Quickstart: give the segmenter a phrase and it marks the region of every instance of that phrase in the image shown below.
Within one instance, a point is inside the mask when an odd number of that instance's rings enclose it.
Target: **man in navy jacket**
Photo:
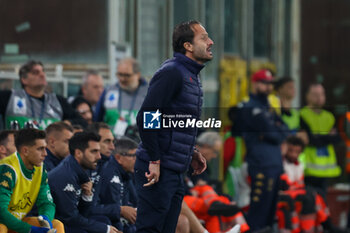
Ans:
[[[287,127],[282,120],[270,106],[268,100],[268,96],[272,90],[272,75],[270,71],[266,70],[261,70],[252,75],[252,90],[249,101],[243,104],[239,111],[239,119],[236,120],[240,125],[240,129],[246,145],[247,151],[246,158],[248,165],[248,172],[251,178],[251,197],[250,206],[247,218],[250,227],[253,232],[273,225],[275,214],[278,194],[279,178],[283,170],[281,150],[281,145],[288,135],[289,132]]]
[[[110,128],[106,123],[102,122],[95,122],[88,126],[87,130],[93,132],[97,134],[101,137],[100,142],[100,150],[101,158],[98,162],[96,169],[90,171],[93,184],[93,187],[96,189],[100,181],[100,179],[101,173],[108,162],[112,153],[115,148],[114,143],[114,137]]]
[[[195,174],[200,174],[206,169],[206,163],[204,157],[194,149],[195,140],[197,133],[197,127],[148,129],[144,127],[145,115],[152,113],[152,118],[149,123],[152,127],[156,120],[160,125],[160,112],[167,115],[190,115],[190,118],[196,120],[200,119],[203,94],[199,77],[200,72],[206,62],[213,58],[211,50],[213,43],[204,27],[198,21],[189,21],[176,26],[173,33],[173,42],[174,58],[166,61],[152,78],[147,94],[137,117],[137,122],[142,142],[138,148],[135,166],[135,178],[138,197],[137,214],[138,218],[136,222],[137,232],[165,232],[170,233],[175,232],[184,192],[183,174],[191,163]]]
[[[136,229],[134,225],[136,220],[136,191],[132,179],[132,175],[134,172],[134,168],[136,156],[137,143],[125,137],[116,141],[115,149],[107,165],[103,170],[101,177],[102,181],[100,196],[101,204],[109,205],[114,204],[118,205],[117,212],[118,210],[118,222],[114,223],[117,228],[125,233],[130,233],[135,232]]]
[[[89,216],[102,215],[106,216],[110,219],[112,223],[119,222],[119,210],[120,208],[119,203],[112,203],[106,204],[101,202],[99,195],[103,186],[102,182],[102,178],[101,176],[106,167],[110,160],[112,153],[115,149],[114,142],[114,137],[109,127],[106,123],[102,122],[96,122],[89,125],[88,130],[97,134],[100,136],[100,148],[101,158],[98,162],[96,169],[92,170],[89,170],[89,174],[90,178],[93,183],[93,191],[94,195],[93,199],[94,205],[89,214]]]
[[[69,140],[73,135],[73,128],[69,125],[64,122],[56,122],[49,125],[46,129],[46,139],[47,147],[46,149],[48,154],[44,161],[45,167],[48,172],[57,166],[63,159],[69,155]]]
[[[91,208],[93,207],[92,202],[93,198],[92,187],[92,183],[86,170],[89,169],[95,169],[100,158],[100,148],[99,144],[100,136],[94,133],[80,132],[82,133],[77,133],[70,139],[69,144],[70,155],[60,163],[60,165],[53,169],[48,175],[49,183],[54,201],[56,205],[56,217],[64,223],[65,227],[65,232],[70,233],[117,233],[117,229],[111,225],[108,217],[100,216],[93,218],[88,216]]]

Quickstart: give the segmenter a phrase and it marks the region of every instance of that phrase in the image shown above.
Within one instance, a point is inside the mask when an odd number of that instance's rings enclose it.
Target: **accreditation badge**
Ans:
[[[125,133],[128,126],[128,122],[127,121],[126,122],[124,118],[120,117],[117,121],[114,127],[113,131],[114,135],[119,136],[124,136]]]

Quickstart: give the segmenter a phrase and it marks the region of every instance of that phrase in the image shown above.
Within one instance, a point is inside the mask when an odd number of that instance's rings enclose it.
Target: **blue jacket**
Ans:
[[[64,225],[71,227],[76,227],[91,232],[96,233],[107,232],[107,225],[88,218],[89,213],[93,203],[92,201],[83,201],[82,194],[81,185],[89,181],[89,174],[81,167],[73,156],[70,155],[62,161],[59,165],[48,173],[48,178],[49,184],[54,201],[56,205],[56,218],[63,222]]]
[[[98,188],[101,178],[101,174],[103,170],[109,161],[110,157],[106,156],[102,154],[101,155],[101,159],[98,161],[97,166],[95,170],[89,170],[88,172],[90,176],[91,180],[93,183],[93,187],[96,191],[96,188]]]
[[[102,185],[102,174],[110,160],[110,157],[104,156],[106,155],[101,154],[101,158],[98,162],[97,168],[94,170],[89,170],[90,179],[92,180],[93,184],[93,191],[94,195],[93,200],[93,207],[89,213],[90,216],[102,215],[107,216],[112,222],[117,221],[119,221],[120,209],[119,204],[105,204],[101,203],[101,200],[99,196],[101,192]]]
[[[247,154],[246,158],[249,166],[249,168],[256,167],[269,167],[274,166],[282,169],[282,158],[280,145],[285,140],[288,135],[288,129],[279,116],[273,112],[270,111],[268,100],[265,95],[258,95],[250,94],[250,99],[248,102],[244,103],[242,108],[240,108],[240,113],[237,120],[244,138],[247,150]]]
[[[120,206],[131,206],[136,207],[136,201],[137,197],[135,188],[133,182],[132,178],[132,174],[126,172],[112,155],[101,176],[102,180],[101,190],[100,195],[101,203],[106,204],[117,204]]]
[[[137,197],[131,174],[127,173],[122,167],[116,160],[112,155],[107,165],[103,170],[101,177],[101,191],[99,194],[100,204],[108,206],[113,206],[119,223],[114,224],[120,229],[124,228],[120,220],[121,217],[120,212],[120,206],[131,206],[136,207]]]
[[[47,154],[47,155],[44,161],[45,167],[47,171],[48,172],[55,168],[55,167],[59,165],[59,164],[62,160],[59,158],[55,156],[54,156],[50,150],[46,148]]]
[[[191,115],[191,119],[200,119],[203,94],[199,77],[199,73],[204,66],[197,63],[183,54],[175,53],[173,59],[165,61],[161,67],[155,74],[151,81],[147,95],[137,117],[137,122],[142,142],[139,147],[137,153],[137,158],[147,162],[160,159],[162,167],[181,173],[187,170],[191,161],[197,132],[197,127],[177,128],[163,128],[156,130],[151,130],[143,129],[143,111],[153,111],[160,110],[163,115],[171,115],[182,114]],[[180,118],[172,118],[177,121]],[[186,121],[186,117],[181,119]]]

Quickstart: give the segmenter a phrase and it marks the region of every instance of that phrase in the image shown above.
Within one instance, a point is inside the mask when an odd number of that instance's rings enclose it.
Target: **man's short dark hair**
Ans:
[[[27,128],[29,129],[22,129],[16,132],[15,135],[15,145],[18,151],[20,151],[20,148],[23,146],[31,146],[35,145],[35,141],[39,139],[45,139],[46,135],[45,131],[31,128]]]
[[[122,155],[128,153],[129,150],[132,150],[137,148],[138,146],[138,144],[133,140],[127,137],[121,137],[121,138],[116,140],[115,144],[115,148],[112,154],[115,155],[117,154]]]
[[[276,91],[283,87],[286,83],[293,82],[295,81],[290,77],[283,77],[279,79],[275,82],[274,83],[274,88]]]
[[[73,130],[84,130],[84,129],[81,125],[77,124],[73,124],[72,126]]]
[[[89,147],[88,142],[91,141],[99,142],[100,140],[100,136],[97,134],[93,132],[79,132],[75,134],[74,134],[72,138],[69,141],[69,148],[70,154],[74,156],[74,153],[76,149],[78,149],[83,152]]]
[[[72,126],[62,121],[58,121],[60,122],[55,122],[51,124],[47,127],[45,131],[46,131],[46,135],[49,135],[54,132],[62,132],[63,130],[67,130],[71,132],[73,132],[73,130],[74,130]]]
[[[302,139],[298,137],[293,135],[294,136],[291,136],[287,137],[286,142],[288,144],[295,146],[300,146],[303,150],[305,146],[305,145]]]
[[[14,134],[15,134],[15,131],[13,130],[2,130],[4,131],[0,131],[0,145],[4,145],[3,146],[7,145],[9,139],[8,138],[9,135]]]
[[[88,131],[95,132],[93,133],[99,134],[99,130],[102,129],[106,129],[110,130],[110,129],[109,125],[103,122],[93,122],[92,124],[88,125],[87,130]]]
[[[28,62],[22,65],[19,71],[19,74],[20,82],[22,86],[23,89],[24,87],[24,86],[22,82],[23,77],[24,78],[27,78],[27,74],[32,71],[32,70],[35,65],[39,65],[43,67],[44,67],[41,61],[31,60],[28,61]]]
[[[174,30],[173,32],[172,41],[173,50],[174,52],[178,52],[184,54],[186,53],[186,49],[184,47],[184,43],[187,42],[193,43],[194,34],[193,25],[201,23],[195,20],[190,20],[192,21],[183,22],[177,25]]]
[[[73,101],[71,104],[71,105],[74,110],[78,109],[76,108],[83,103],[85,103],[89,106],[91,113],[92,111],[91,104],[82,96],[77,96]]]

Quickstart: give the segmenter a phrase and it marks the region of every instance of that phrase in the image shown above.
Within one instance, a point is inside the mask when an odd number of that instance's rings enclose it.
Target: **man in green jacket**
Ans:
[[[0,160],[0,233],[9,229],[19,233],[38,233],[55,232],[54,228],[60,233],[63,228],[63,224],[57,220],[52,221],[55,214],[55,208],[47,181],[47,175],[46,171],[43,167],[43,162],[47,154],[45,149],[46,145],[45,138],[45,132],[37,129],[24,129],[17,132],[15,139],[15,144],[18,152]],[[35,203],[38,208],[39,217],[26,217],[33,207]]]

